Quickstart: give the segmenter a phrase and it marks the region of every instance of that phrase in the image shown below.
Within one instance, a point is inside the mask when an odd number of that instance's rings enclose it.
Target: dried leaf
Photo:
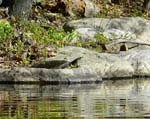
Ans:
[[[56,53],[52,51],[48,51],[47,55],[48,57],[52,57],[56,56]]]

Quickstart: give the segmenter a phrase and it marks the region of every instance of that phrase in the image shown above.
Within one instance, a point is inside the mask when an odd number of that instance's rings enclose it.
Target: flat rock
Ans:
[[[46,84],[66,84],[83,83],[94,83],[99,82],[102,80],[100,76],[96,74],[95,70],[82,68],[70,69],[54,69],[36,68],[24,68],[18,67],[20,68],[16,68],[4,70],[0,72],[0,82],[3,83],[29,83]]]
[[[46,60],[47,63],[50,63],[56,60],[62,60],[66,59],[66,62],[78,57],[80,57],[82,58],[77,61],[78,67],[79,68],[91,69],[94,71],[103,78],[123,77],[142,76],[149,76],[150,72],[150,47],[148,46],[140,46],[136,48],[134,48],[130,50],[121,52],[118,54],[103,53],[99,53],[82,48],[78,47],[73,47],[69,46],[60,49],[57,56]]]
[[[54,62],[56,59],[56,61],[61,60],[59,61],[66,60],[66,62],[71,61],[71,60],[77,58],[77,57],[81,58],[76,61],[78,62],[76,62],[79,69],[81,68],[85,69],[89,69],[93,70],[96,74],[102,77],[110,78],[115,77],[131,77],[134,72],[133,68],[129,62],[119,57],[112,54],[104,53],[96,53],[98,52],[88,50],[84,48],[78,47],[66,46],[68,47],[61,48],[58,52],[56,57],[46,59],[45,62],[45,64],[50,64]],[[48,68],[47,65],[44,67]],[[40,67],[40,65],[36,65],[39,67]],[[50,66],[49,68],[51,68]]]

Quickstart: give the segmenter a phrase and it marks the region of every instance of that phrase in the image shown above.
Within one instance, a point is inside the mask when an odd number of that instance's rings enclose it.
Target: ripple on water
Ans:
[[[61,118],[70,119],[87,119],[116,118],[114,119],[121,118],[143,118],[145,117],[150,118],[150,80],[146,79],[131,79],[129,80],[114,80],[116,81],[110,80],[104,81],[100,84],[74,85],[62,85],[64,86],[56,85],[48,85],[44,86],[34,85],[0,85],[0,117],[4,118],[23,119],[51,119],[49,118],[58,119],[56,118],[63,119]]]

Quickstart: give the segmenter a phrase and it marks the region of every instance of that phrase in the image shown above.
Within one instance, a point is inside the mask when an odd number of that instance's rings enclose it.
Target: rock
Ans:
[[[72,41],[71,40],[71,44],[77,43],[77,41],[79,41],[83,44],[89,41],[95,41],[100,42],[101,39],[96,38],[96,35],[99,34],[103,34],[103,35],[107,40],[112,42],[115,41],[115,42],[118,41],[122,41],[127,40],[132,41],[130,40],[134,41],[136,40],[136,36],[135,34],[128,31],[126,32],[122,30],[116,29],[110,29],[106,30],[103,32],[98,29],[94,28],[77,28],[77,29],[73,31],[75,35]],[[64,38],[67,39],[67,36]]]
[[[55,11],[59,9],[61,10],[58,12],[64,13],[62,14],[66,15],[81,17],[92,17],[96,15],[97,13],[98,15],[99,10],[97,6],[90,0],[64,0],[66,1],[62,0],[58,0],[56,5],[55,8],[51,8],[53,9],[53,11],[57,12]]]
[[[150,72],[150,47],[148,48],[142,48],[141,47],[131,50],[128,51],[121,55],[121,57],[122,57],[128,61],[130,62],[133,67],[135,71],[134,75],[137,76],[149,76]]]
[[[63,27],[65,31],[70,31],[71,32],[73,30],[80,28],[99,28],[100,30],[100,24],[101,26],[104,25],[103,27],[105,27],[106,24],[105,24],[107,20],[107,24],[110,20],[109,19],[99,18],[83,18],[83,19],[68,21],[70,22],[65,23]]]
[[[120,40],[127,40],[131,41],[132,39],[132,41],[136,40],[136,35],[133,33],[128,31],[124,31],[122,30],[112,28],[112,29],[105,30],[105,31],[101,33],[105,36],[105,37],[109,39],[114,40],[116,41],[117,39]]]
[[[18,67],[20,68],[16,68],[4,70],[0,72],[0,82],[11,83],[27,83],[50,84],[48,83],[55,84],[66,84],[83,83],[94,83],[98,82],[102,80],[100,76],[99,76],[91,69],[80,68],[72,69],[53,69],[35,68],[22,68]]]
[[[58,12],[63,14],[64,15],[77,16],[81,16],[79,17],[83,16],[82,17],[84,16],[85,8],[85,2],[82,0],[72,0],[74,1],[70,0],[72,1],[68,0],[63,1],[65,0],[56,0],[55,3],[56,1],[56,5],[53,7],[51,9],[52,12]]]
[[[85,68],[89,67],[89,68],[94,70],[98,73],[96,74],[100,74],[102,78],[108,78],[106,79],[117,77],[115,78],[124,77],[132,77],[133,73],[134,75],[134,70],[130,63],[128,61],[111,54],[105,53],[101,53],[99,57],[101,57],[97,59],[97,62],[91,61],[90,63],[90,59],[86,59],[81,62],[81,67],[85,67]],[[87,64],[84,64],[85,63]]]
[[[103,33],[108,36],[106,37],[111,37],[109,33],[111,31],[116,35],[115,38],[120,38],[120,35],[123,36],[129,35],[130,40],[134,40],[136,39],[137,41],[150,42],[149,38],[150,36],[150,21],[143,18],[137,17],[127,17],[125,18],[114,18],[110,19],[104,18],[86,18],[78,20],[74,20],[70,21],[64,25],[64,30],[66,31],[70,31],[78,29],[85,28],[94,29],[100,31],[100,33]],[[115,33],[116,32],[118,33]]]
[[[92,3],[92,0],[84,0],[86,7],[85,5],[85,9],[84,16],[87,17],[95,17],[98,13],[99,15],[99,9],[97,5],[96,7],[96,3],[95,5],[93,1]]]
[[[68,1],[68,3],[66,3],[66,12],[71,16],[79,16],[83,17],[84,16],[85,8],[86,5],[84,1],[82,0],[71,0],[73,1]]]
[[[80,40],[80,41],[83,45],[86,41],[91,40],[95,41],[97,40],[93,37],[99,32],[95,29],[93,28],[79,28],[74,31],[72,32],[75,34],[73,40],[72,38],[71,44],[77,43],[78,40]],[[68,36],[66,36],[65,38],[66,40]]]
[[[60,60],[60,61],[65,60],[67,61],[65,62],[72,61],[72,59],[75,59],[80,57],[82,58],[78,59],[76,63],[77,63],[78,68],[89,69],[93,70],[97,75],[108,78],[117,77],[131,77],[134,72],[134,71],[130,63],[123,59],[119,58],[119,57],[112,54],[103,53],[99,53],[82,48],[78,47],[73,47],[69,46],[67,47],[62,48],[57,52],[57,56],[55,57],[46,59],[45,62],[47,65],[44,67],[49,68],[46,66],[48,66],[54,62]],[[38,65],[39,67],[41,66],[39,65]]]

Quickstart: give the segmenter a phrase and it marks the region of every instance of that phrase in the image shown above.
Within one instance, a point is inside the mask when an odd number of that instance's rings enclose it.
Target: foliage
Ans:
[[[7,42],[7,39],[10,37],[12,33],[12,29],[14,29],[12,27],[8,22],[4,21],[0,21],[0,48],[5,47],[5,42]]]
[[[48,42],[49,36],[48,38],[48,33],[47,32],[44,28],[40,27],[40,25],[36,23],[29,21],[19,21],[16,25],[17,29],[18,29],[22,32],[24,32],[25,37],[31,38],[32,39],[38,42],[41,42],[39,41],[44,42]]]
[[[61,47],[69,44],[73,39],[75,35],[74,32],[67,32],[67,33],[62,30],[52,29],[48,29],[48,35],[50,38],[50,40],[52,44],[56,44],[57,47]]]
[[[70,42],[75,38],[76,34],[73,33],[75,32],[66,32],[62,29],[62,25],[68,20],[75,19],[73,18],[67,17],[60,13],[55,13],[57,12],[51,9],[56,5],[56,2],[48,1],[44,2],[44,0],[42,3],[38,3],[34,2],[34,4],[32,7],[32,12],[30,16],[30,20],[28,21],[17,21],[15,18],[11,17],[10,21],[5,20],[5,21],[0,20],[0,54],[1,66],[31,66],[34,62],[38,62],[48,57],[51,57],[56,55],[57,48],[62,47],[68,45],[70,45]],[[108,18],[120,17],[137,16],[141,16],[148,17],[149,15],[142,10],[143,0],[132,1],[120,0],[120,2],[116,4],[117,3],[110,3],[106,0],[91,0],[95,2],[100,9],[100,13],[96,16],[99,17],[110,17]],[[83,47],[98,51],[101,51],[101,46],[100,48],[99,43],[103,44],[109,42],[111,39],[106,38],[103,34],[99,33],[95,35],[96,41],[87,38],[85,43],[81,43],[80,37],[74,45],[77,46]],[[46,28],[42,27],[46,25]]]
[[[74,34],[72,31],[71,33],[69,32],[67,33],[62,30],[58,30],[54,28],[45,29],[38,24],[31,21],[21,21],[17,22],[12,24],[13,25],[0,23],[0,27],[1,47],[0,53],[3,52],[3,54],[0,54],[0,57],[5,58],[5,60],[4,65],[11,66],[15,66],[19,65],[24,66],[31,66],[29,65],[37,61],[45,59],[47,57],[55,56],[56,54],[56,49],[63,46],[68,45],[71,40],[73,39],[74,35]]]
[[[109,39],[101,33],[97,33],[95,36],[95,37],[98,41],[100,43],[105,43],[111,40]]]

